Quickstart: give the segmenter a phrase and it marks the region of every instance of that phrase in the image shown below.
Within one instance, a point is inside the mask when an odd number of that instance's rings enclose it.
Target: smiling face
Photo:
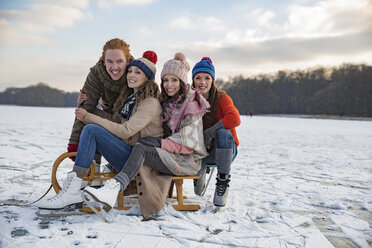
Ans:
[[[166,93],[169,97],[171,97],[175,95],[179,92],[180,88],[180,80],[177,76],[170,74],[166,74],[165,76],[164,74],[162,81],[163,87]]]
[[[136,66],[130,66],[127,73],[127,79],[128,87],[134,89],[134,91],[136,91],[140,88],[141,88],[144,83],[148,80],[147,76],[145,75],[143,71]]]
[[[127,64],[128,64],[125,56],[124,55],[123,51],[119,49],[109,49],[105,51],[105,53],[104,64],[108,73],[113,80],[118,80],[124,75]]]
[[[200,93],[207,99],[209,95],[209,92],[211,88],[213,80],[210,74],[201,72],[195,75],[193,80],[195,88],[198,89],[199,89]]]

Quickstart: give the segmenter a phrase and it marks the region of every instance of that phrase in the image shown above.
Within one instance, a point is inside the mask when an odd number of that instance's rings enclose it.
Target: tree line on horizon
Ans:
[[[237,76],[226,81],[222,80],[216,80],[217,85],[224,89],[232,98],[241,115],[242,114],[293,114],[316,115],[363,116],[372,116],[372,67],[364,64],[343,64],[342,66],[329,68],[321,67],[313,69],[290,71],[279,71],[274,74],[263,74],[252,77],[245,78],[242,76]],[[79,92],[66,92],[50,87],[44,83],[38,83],[37,85],[21,88],[7,88],[4,92],[0,92],[0,104],[28,106],[65,107],[75,107]]]
[[[14,105],[25,106],[33,106],[56,107],[76,107],[77,103],[77,98],[80,93],[74,92],[66,92],[53,88],[52,88],[45,83],[38,83],[38,84],[30,86],[23,88],[14,88],[16,87],[7,88],[4,92],[0,92],[0,104]]]
[[[235,105],[242,114],[270,114],[325,115],[352,116],[372,116],[372,67],[364,64],[343,64],[342,66],[329,68],[321,67],[314,69],[291,71],[278,71],[275,75],[263,74],[255,77],[245,78],[241,76],[235,77],[225,82],[221,80],[215,82],[232,97]]]

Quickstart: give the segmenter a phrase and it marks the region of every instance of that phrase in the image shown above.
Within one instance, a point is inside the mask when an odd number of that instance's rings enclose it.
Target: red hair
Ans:
[[[100,59],[100,60],[105,61],[105,52],[110,49],[117,49],[122,50],[125,58],[126,58],[127,62],[130,62],[132,56],[130,53],[130,49],[128,44],[124,41],[118,38],[114,38],[106,42],[103,48],[102,55]]]

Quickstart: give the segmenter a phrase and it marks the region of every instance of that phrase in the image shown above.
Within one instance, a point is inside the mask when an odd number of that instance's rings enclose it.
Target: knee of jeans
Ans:
[[[85,125],[82,131],[81,136],[88,135],[91,137],[97,133],[97,130],[102,129],[102,127],[98,125],[94,124],[89,124]]]
[[[231,131],[225,128],[220,128],[222,129],[218,129],[216,133],[216,139],[217,147],[220,148],[231,148],[233,147],[234,139],[232,134]]]
[[[145,150],[145,145],[144,145],[141,143],[137,143],[137,144],[133,146],[131,154],[132,153],[143,153]]]
[[[82,132],[81,136],[82,135],[84,134],[82,133],[92,133],[95,125],[93,124],[88,124],[84,126]]]

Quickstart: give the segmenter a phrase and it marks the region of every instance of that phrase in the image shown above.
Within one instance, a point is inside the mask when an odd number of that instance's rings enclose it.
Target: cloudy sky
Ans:
[[[22,87],[42,82],[56,88],[68,91],[77,91],[82,87],[90,67],[94,65],[100,56],[104,43],[111,38],[122,38],[131,45],[131,51],[135,58],[140,57],[145,50],[153,50],[157,52],[159,59],[157,66],[159,72],[166,60],[172,58],[175,52],[183,52],[192,66],[204,56],[211,57],[216,68],[217,78],[226,79],[238,75],[248,76],[285,69],[302,69],[321,65],[326,66],[339,65],[346,62],[372,64],[372,0],[259,0],[255,1],[241,0],[189,0],[185,1],[163,0],[0,0],[0,92],[9,87]]]

